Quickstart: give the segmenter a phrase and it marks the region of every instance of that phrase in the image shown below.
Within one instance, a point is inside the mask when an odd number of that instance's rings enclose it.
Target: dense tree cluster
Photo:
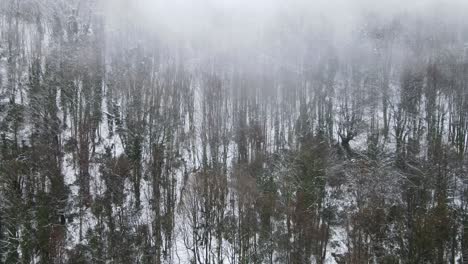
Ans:
[[[0,263],[292,263],[457,263],[468,260],[467,178],[468,78],[468,24],[447,18],[399,14],[389,18],[365,14],[345,39],[325,21],[316,24],[306,23],[301,15],[277,14],[278,25],[266,29],[254,39],[262,49],[237,47],[223,49],[215,54],[211,45],[226,45],[225,40],[209,44],[144,31],[127,17],[122,17],[119,26],[113,24],[96,0],[1,0],[0,9]]]

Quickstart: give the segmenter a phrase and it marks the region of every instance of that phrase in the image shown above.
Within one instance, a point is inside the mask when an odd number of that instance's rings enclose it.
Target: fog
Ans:
[[[265,264],[323,264],[468,263],[468,0],[0,0],[0,263],[20,263]]]
[[[460,43],[468,42],[466,11],[468,7],[467,1],[459,0],[438,1],[434,0],[422,0],[412,1],[396,0],[392,1],[346,0],[315,1],[295,0],[290,1],[270,0],[249,1],[245,0],[200,1],[192,0],[158,1],[144,0],[129,1],[117,0],[101,2],[110,35],[126,32],[131,35],[130,42],[144,44],[148,49],[164,46],[183,54],[184,59],[194,63],[199,63],[221,58],[226,62],[232,60],[242,60],[242,64],[279,64],[294,71],[302,67],[304,63],[312,63],[331,50],[343,59],[359,52],[372,53],[377,48],[379,36],[371,36],[371,30],[385,30],[385,27],[393,27],[392,48],[396,58],[415,55],[407,53],[409,42],[408,37],[417,31],[428,40],[443,39]]]

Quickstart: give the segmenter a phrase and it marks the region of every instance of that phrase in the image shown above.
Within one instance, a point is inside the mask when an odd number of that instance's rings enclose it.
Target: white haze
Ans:
[[[228,35],[239,40],[254,38],[261,34],[279,27],[284,27],[295,20],[298,26],[303,27],[310,25],[320,26],[325,23],[339,34],[348,33],[363,16],[372,14],[382,19],[389,19],[399,16],[405,16],[422,19],[433,19],[448,22],[468,23],[466,16],[468,9],[468,1],[462,0],[383,0],[379,1],[365,0],[251,0],[170,0],[102,0],[107,20],[117,29],[131,25],[147,33],[156,32],[169,36],[189,40],[208,38],[212,40],[224,35]]]
[[[243,66],[251,65],[256,71],[259,63],[268,66],[279,64],[293,71],[297,71],[306,64],[317,60],[330,50],[336,51],[340,58],[357,55],[367,45],[372,45],[362,32],[366,26],[376,27],[393,23],[406,26],[404,20],[409,19],[416,22],[411,24],[421,25],[420,30],[435,38],[445,38],[444,28],[451,28],[451,32],[457,32],[458,36],[448,36],[458,38],[459,43],[468,43],[468,20],[465,15],[468,10],[468,0],[416,0],[412,1],[398,0],[373,1],[369,0],[318,0],[314,1],[300,0],[220,0],[174,0],[170,1],[158,0],[102,0],[102,6],[106,19],[109,35],[132,35],[125,45],[144,45],[148,49],[156,49],[161,46],[180,51],[184,58],[197,64],[218,59],[225,62],[234,60],[240,61]],[[405,48],[396,46],[395,56],[406,57]],[[403,28],[399,32],[401,36],[412,29]],[[120,45],[126,42],[119,38]]]

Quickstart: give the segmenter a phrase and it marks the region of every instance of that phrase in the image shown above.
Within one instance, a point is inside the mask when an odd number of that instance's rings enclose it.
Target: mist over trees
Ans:
[[[205,0],[150,1],[146,0],[0,0],[0,263],[183,263],[204,264],[231,263],[346,264],[379,263],[468,263],[468,181],[467,177],[468,87],[468,5],[463,1],[353,1]]]

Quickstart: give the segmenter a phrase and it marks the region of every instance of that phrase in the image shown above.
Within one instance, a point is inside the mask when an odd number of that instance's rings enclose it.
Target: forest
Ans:
[[[468,2],[461,0],[381,1],[359,0],[289,0],[173,0],[0,0],[0,264],[20,263],[37,264],[137,263],[142,264],[417,264],[468,263],[468,75]]]

